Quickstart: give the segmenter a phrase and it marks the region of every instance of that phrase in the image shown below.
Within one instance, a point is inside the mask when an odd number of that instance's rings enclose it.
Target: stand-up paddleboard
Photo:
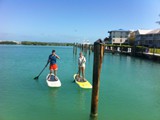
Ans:
[[[85,88],[92,88],[92,86],[89,82],[88,80],[87,82],[86,78],[84,82],[83,78],[78,76],[78,74],[74,74],[73,79],[74,77],[75,82],[80,86],[78,87]]]
[[[46,81],[49,87],[60,87],[61,85],[61,83],[58,77],[53,74],[50,75],[49,73],[46,77]]]

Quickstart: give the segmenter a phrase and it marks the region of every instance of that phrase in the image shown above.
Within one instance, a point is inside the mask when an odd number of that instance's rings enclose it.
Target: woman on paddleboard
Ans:
[[[80,52],[79,55],[78,61],[79,73],[78,72],[80,78],[81,72],[82,74],[83,81],[85,81],[85,68],[86,58],[84,57],[82,52]]]
[[[57,58],[60,59],[60,58],[57,54],[56,56],[55,50],[52,50],[52,54],[50,54],[48,59],[48,63],[50,63],[49,70],[50,68],[50,76],[54,70],[54,75],[56,76],[57,75],[58,65],[56,63]]]

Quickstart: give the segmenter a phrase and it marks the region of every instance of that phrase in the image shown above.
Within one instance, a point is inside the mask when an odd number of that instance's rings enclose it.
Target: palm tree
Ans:
[[[160,21],[156,21],[156,23],[160,25]],[[160,13],[159,16],[160,18]]]
[[[135,37],[135,32],[131,32],[129,38],[129,45],[133,46],[134,45]]]

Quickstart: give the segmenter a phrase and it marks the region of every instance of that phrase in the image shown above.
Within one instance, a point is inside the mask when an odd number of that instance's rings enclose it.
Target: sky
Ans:
[[[92,43],[99,39],[103,39],[109,35],[108,31],[121,29],[126,30],[149,29],[155,29],[160,28],[160,25],[155,22],[160,20],[160,0],[0,0],[0,40],[30,41],[53,42],[67,42],[71,43],[75,42],[80,43],[84,41],[84,40],[88,40]]]

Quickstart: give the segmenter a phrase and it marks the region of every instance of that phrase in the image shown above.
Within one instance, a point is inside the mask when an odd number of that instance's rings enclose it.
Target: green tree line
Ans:
[[[17,43],[13,41],[0,41],[0,44],[5,44],[16,45]]]
[[[19,44],[24,45],[36,45],[49,46],[72,46],[75,44],[71,43],[64,43],[50,42],[37,42],[27,41],[23,41]],[[11,41],[0,41],[0,44],[6,44],[15,45],[19,43],[12,41]]]
[[[71,46],[74,44],[72,43],[64,43],[50,42],[38,42],[26,41],[22,41],[21,44],[24,45],[36,45],[49,46]]]

